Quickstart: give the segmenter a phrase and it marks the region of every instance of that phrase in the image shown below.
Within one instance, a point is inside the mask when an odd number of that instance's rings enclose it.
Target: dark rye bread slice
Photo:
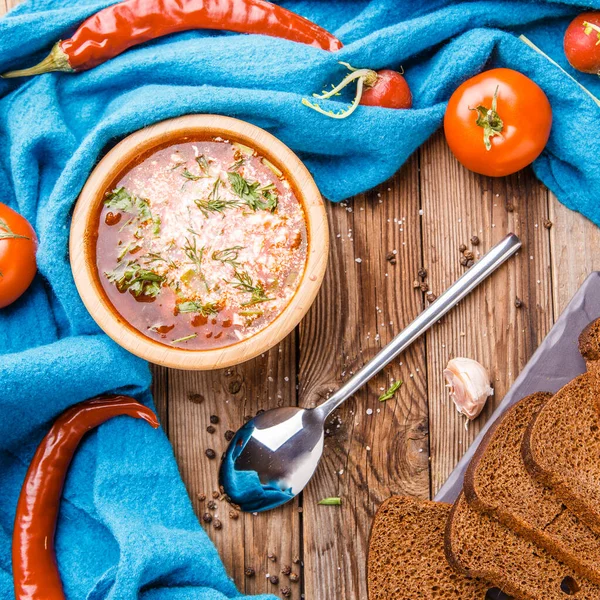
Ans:
[[[565,600],[569,596],[577,600],[598,600],[600,596],[600,587],[575,573],[571,568],[555,559],[543,549],[522,537],[492,517],[470,507],[462,493],[451,510],[445,533],[445,548],[447,560],[458,572],[490,581],[505,592],[523,600]]]
[[[471,461],[465,475],[464,486],[465,497],[471,507],[495,517],[501,522],[526,538],[540,545],[556,558],[564,562],[581,575],[600,584],[600,537],[565,507],[552,491],[530,476],[521,455],[521,446],[527,428],[532,419],[552,395],[545,393],[537,393],[523,399],[508,410],[486,434]]]
[[[376,514],[371,532],[368,556],[368,600],[483,600],[490,586],[479,581],[462,576],[451,569],[444,556],[444,532],[451,505],[426,501],[405,497],[391,497],[383,503]]]
[[[588,365],[588,372],[576,378],[556,393],[537,414],[528,427],[522,446],[523,458],[530,473],[545,486],[550,487],[569,509],[597,533],[600,534],[600,333],[600,320],[596,320],[583,331],[579,339],[579,348]]]

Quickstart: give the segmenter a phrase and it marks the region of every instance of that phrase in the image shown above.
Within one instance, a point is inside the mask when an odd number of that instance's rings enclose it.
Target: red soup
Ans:
[[[96,251],[97,266],[102,286],[118,313],[144,335],[164,344],[194,350],[224,347],[245,339],[264,329],[282,312],[296,291],[304,271],[307,254],[307,227],[303,208],[282,172],[251,148],[219,138],[208,141],[184,142],[158,150],[130,169],[105,196],[100,219]]]

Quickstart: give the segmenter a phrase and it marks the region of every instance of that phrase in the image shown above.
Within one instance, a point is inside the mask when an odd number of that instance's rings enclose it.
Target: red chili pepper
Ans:
[[[195,29],[214,29],[278,37],[332,51],[340,49],[343,45],[336,37],[312,22],[284,8],[263,0],[125,0],[102,10],[86,20],[70,38],[56,43],[49,56],[37,65],[28,69],[12,71],[1,76],[7,78],[33,75],[54,71],[74,72],[90,69],[120,54],[128,48],[165,35]]]
[[[75,405],[64,412],[55,422],[38,447],[27,472],[17,505],[13,537],[12,555],[15,596],[16,600],[66,600],[56,562],[54,547],[54,535],[62,491],[67,471],[79,442],[87,432],[115,416],[125,415],[144,420],[156,429],[159,425],[156,416],[151,410],[128,396],[95,398]]]
[[[349,107],[338,112],[325,110],[316,103],[305,99],[301,100],[303,104],[327,116],[338,119],[346,118],[352,114],[359,104],[379,107],[399,109],[412,108],[412,96],[409,86],[402,74],[391,70],[384,70],[376,71],[369,69],[356,69],[347,63],[339,62],[349,69],[350,73],[339,84],[329,91],[325,91],[320,94],[313,94],[313,97],[320,99],[329,99],[338,93],[353,81],[357,81],[357,89],[356,94]]]

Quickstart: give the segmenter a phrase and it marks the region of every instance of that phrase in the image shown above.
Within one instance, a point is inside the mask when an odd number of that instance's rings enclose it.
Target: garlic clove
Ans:
[[[459,413],[464,414],[468,419],[473,420],[481,413],[489,396],[493,395],[489,374],[486,368],[473,359],[458,357],[450,360],[443,372],[450,395]]]

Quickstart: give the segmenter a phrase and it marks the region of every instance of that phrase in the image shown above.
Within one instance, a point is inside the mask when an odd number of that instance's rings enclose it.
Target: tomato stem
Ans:
[[[483,128],[483,137],[485,146],[487,151],[490,151],[492,147],[491,140],[492,137],[497,136],[502,137],[503,122],[497,111],[497,100],[499,89],[499,84],[494,93],[491,106],[489,109],[483,105],[479,105],[475,108],[469,108],[470,110],[474,110],[478,113],[476,124]]]
[[[589,36],[592,32],[593,31],[595,31],[597,35],[597,40],[596,45],[600,45],[600,26],[597,25],[584,20],[583,25],[584,29],[584,33]]]
[[[349,107],[338,112],[324,109],[316,103],[310,101],[306,98],[302,99],[302,104],[324,115],[332,118],[341,119],[348,117],[355,111],[360,102],[365,87],[373,87],[377,81],[377,73],[370,69],[357,69],[353,67],[348,63],[339,62],[350,71],[339,84],[335,86],[329,91],[324,91],[320,94],[313,94],[313,97],[320,99],[328,99],[337,94],[355,80],[357,83],[356,94]]]

